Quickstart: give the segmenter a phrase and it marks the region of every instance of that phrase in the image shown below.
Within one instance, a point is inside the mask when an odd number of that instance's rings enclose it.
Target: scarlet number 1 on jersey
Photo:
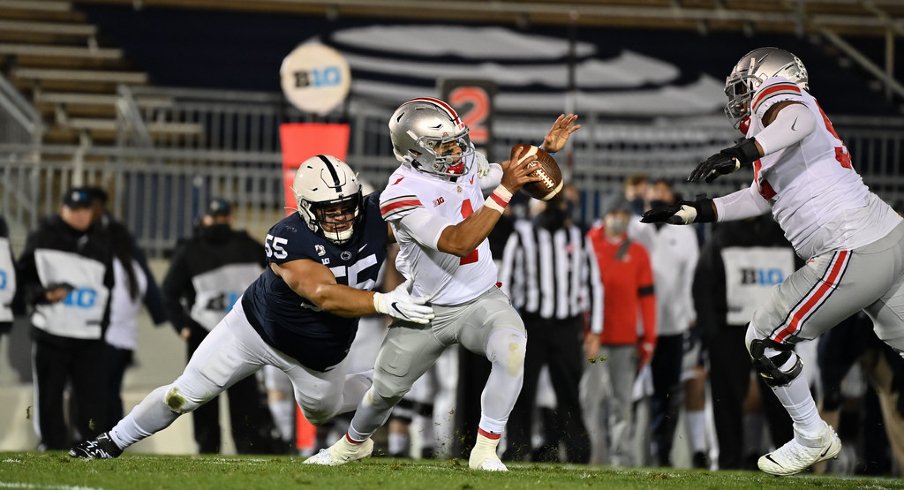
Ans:
[[[479,258],[477,248],[470,253],[466,256],[460,258],[460,265],[465,265],[477,262]],[[467,218],[473,214],[473,211],[470,199],[465,199],[462,204],[461,213],[463,218]]]

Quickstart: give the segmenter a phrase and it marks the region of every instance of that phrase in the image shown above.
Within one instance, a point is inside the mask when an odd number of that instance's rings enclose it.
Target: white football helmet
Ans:
[[[729,100],[724,111],[737,129],[750,114],[750,103],[753,95],[761,84],[767,79],[774,76],[781,76],[793,82],[803,89],[809,89],[808,82],[808,73],[801,60],[793,54],[783,49],[771,47],[757,48],[743,56],[726,79],[725,92]]]
[[[452,107],[439,99],[424,97],[410,100],[402,104],[393,114],[389,122],[390,133],[394,154],[399,161],[418,170],[446,178],[452,178],[468,173],[472,160],[471,156],[474,151],[469,138],[469,130]]]
[[[352,238],[356,224],[361,216],[362,198],[361,188],[356,175],[346,163],[333,156],[327,155],[317,155],[304,161],[297,170],[293,184],[293,190],[298,206],[297,211],[311,230],[322,235],[334,243],[341,245],[347,242]]]

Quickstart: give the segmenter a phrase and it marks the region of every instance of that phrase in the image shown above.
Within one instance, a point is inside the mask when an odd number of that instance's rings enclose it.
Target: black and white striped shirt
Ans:
[[[603,289],[596,256],[585,234],[576,226],[572,225],[552,231],[542,228],[527,220],[519,220],[515,225],[515,230],[509,238],[504,251],[499,276],[502,288],[511,298],[514,306],[520,310],[547,318],[565,319],[591,311],[592,320],[602,322]]]

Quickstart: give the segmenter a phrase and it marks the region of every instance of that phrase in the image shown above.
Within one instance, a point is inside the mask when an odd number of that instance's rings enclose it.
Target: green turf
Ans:
[[[503,474],[478,473],[468,470],[466,462],[458,461],[417,462],[376,458],[339,467],[313,467],[301,465],[301,458],[275,457],[203,457],[126,455],[116,460],[86,461],[72,459],[62,453],[0,453],[0,488],[91,489],[223,489],[227,488],[312,489],[338,490],[343,489],[440,489],[609,488],[623,489],[640,488],[734,489],[865,488],[904,488],[903,480],[801,476],[781,478],[751,472],[710,472],[690,470],[638,469],[629,470],[567,465],[510,464],[510,472]]]

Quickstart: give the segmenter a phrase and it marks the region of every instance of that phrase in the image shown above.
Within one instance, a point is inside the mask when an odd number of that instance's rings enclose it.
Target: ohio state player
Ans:
[[[785,279],[774,291],[769,302],[756,310],[745,337],[755,367],[788,411],[794,423],[795,439],[759,459],[758,468],[773,475],[794,475],[817,462],[838,456],[842,445],[836,433],[820,417],[806,382],[800,375],[803,365],[791,348],[794,343],[815,338],[861,308],[872,318],[877,335],[898,352],[904,351],[904,226],[900,217],[889,206],[869,190],[852,166],[850,155],[814,97],[809,94],[808,75],[801,61],[793,54],[777,48],[759,48],[742,57],[727,79],[726,92],[729,98],[726,112],[738,128],[747,125],[745,140],[707,159],[695,168],[688,181],[709,181],[748,165],[753,167],[755,177],[751,187],[717,199],[704,199],[646,212],[642,221],[680,223],[736,220],[771,212],[806,265]]]
[[[527,183],[540,180],[530,176],[527,159],[519,163],[524,149],[482,180],[492,180],[495,173],[498,186],[486,200],[482,197],[478,158],[468,138],[468,130],[452,107],[439,99],[419,98],[403,103],[390,118],[389,126],[395,155],[402,164],[391,176],[379,202],[383,218],[390,223],[401,249],[395,266],[413,285],[412,295],[429,297],[436,316],[428,327],[398,321],[390,328],[376,360],[374,384],[359,404],[348,433],[332,446],[304,462],[308,464],[338,465],[369,456],[373,446],[370,436],[386,421],[392,408],[447,347],[457,342],[474,353],[484,354],[493,366],[482,397],[482,412],[476,446],[470,451],[469,468],[490,471],[508,471],[496,454],[497,443],[521,389],[526,339],[524,324],[507,297],[496,287],[497,273],[486,238],[496,224],[513,193]],[[556,121],[543,144],[548,151],[559,151],[579,126],[574,125],[575,115],[562,116]]]

